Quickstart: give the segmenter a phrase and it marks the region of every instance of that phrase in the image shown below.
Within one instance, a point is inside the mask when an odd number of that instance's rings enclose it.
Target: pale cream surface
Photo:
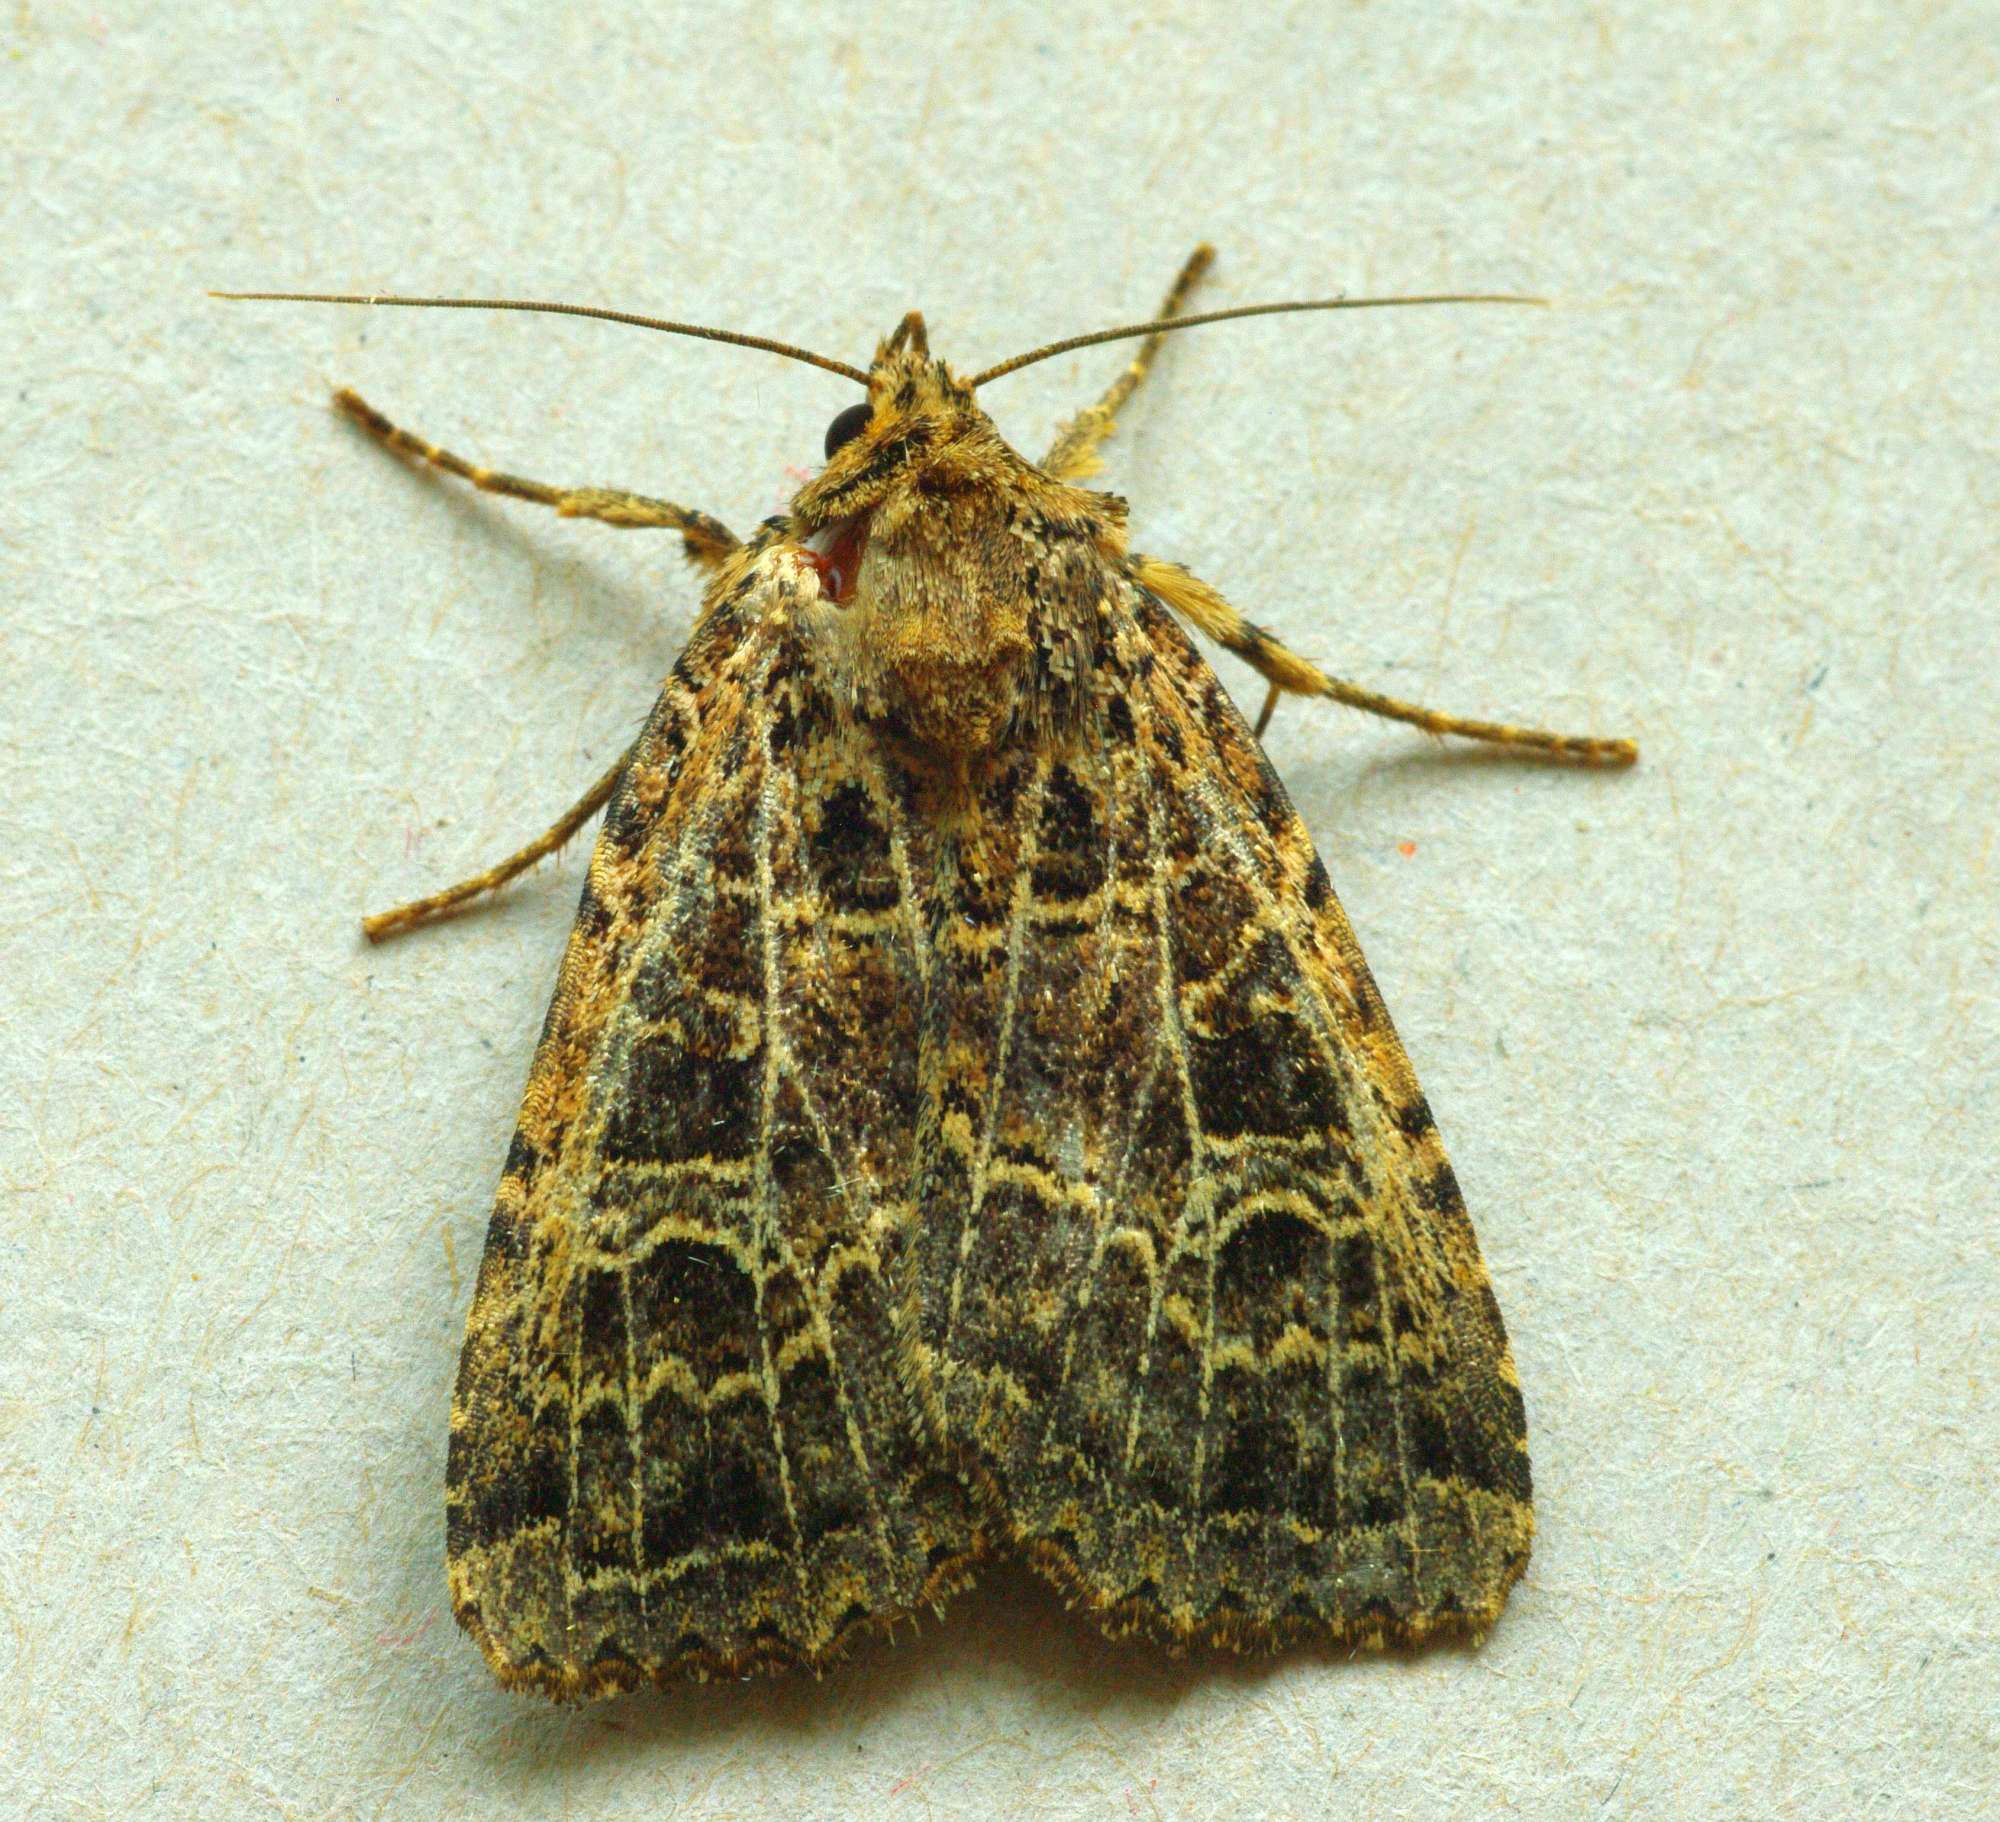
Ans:
[[[37,1817],[1970,1815],[2000,1781],[1994,1132],[2000,1104],[1995,828],[2000,17],[1991,6],[1474,8],[355,7],[21,6],[0,27],[6,335],[0,339],[0,756],[0,1284],[0,1813]],[[581,876],[581,847],[481,916],[371,952],[356,919],[485,865],[548,823],[631,737],[697,599],[673,538],[576,524],[413,477],[330,412],[336,382],[460,452],[554,482],[636,486],[751,527],[799,484],[850,387],[766,356],[578,322],[218,305],[203,287],[300,285],[566,297],[784,336],[858,363],[911,304],[963,367],[1144,313],[1199,237],[1220,247],[1203,303],[1379,289],[1534,289],[1555,308],[1312,317],[1195,329],[1169,347],[1106,454],[1140,549],[1181,561],[1329,669],[1444,708],[1640,738],[1641,767],[1610,777],[1486,758],[1324,705],[1287,704],[1267,743],[1324,854],[1436,1111],[1496,1282],[1528,1397],[1541,1531],[1535,1560],[1486,1646],[1399,1661],[1174,1664],[1100,1637],[1015,1571],[832,1676],[556,1710],[498,1690],[444,1602],[444,1413],[490,1199]],[[1117,371],[1107,347],[995,382],[988,407],[1027,449]],[[1226,658],[1220,673],[1254,713],[1262,686]]]

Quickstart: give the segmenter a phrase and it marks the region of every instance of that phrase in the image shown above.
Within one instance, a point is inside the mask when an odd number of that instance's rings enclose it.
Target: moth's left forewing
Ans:
[[[1028,1554],[1116,1629],[1138,1627],[1170,1641],[1269,1646],[1295,1636],[1372,1642],[1486,1628],[1524,1564],[1532,1526],[1522,1407],[1497,1310],[1452,1176],[1403,1052],[1309,840],[1244,722],[1172,617],[1128,578],[1112,577],[1095,715],[1074,751],[1042,758],[1041,788],[990,808],[1020,818],[1034,873],[1015,895],[1004,974],[990,978],[992,1062],[949,1307],[932,1311],[950,1389],[953,1432],[980,1457]],[[1108,891],[1066,913],[1045,853],[1051,840],[1103,855]],[[1084,956],[1076,1017],[1050,1016]],[[1053,817],[1047,779],[1079,782]]]
[[[1210,821],[1269,885],[1269,904],[1324,1020],[1324,1042],[1355,1059],[1354,1086],[1364,1090],[1369,1119],[1357,1122],[1356,1135],[1382,1162],[1385,1192],[1378,1205],[1402,1238],[1394,1263],[1415,1275],[1420,1292],[1443,1299],[1446,1321],[1432,1338],[1439,1358],[1464,1358],[1472,1368],[1460,1389],[1474,1392],[1491,1371],[1504,1409],[1478,1448],[1461,1438],[1461,1452],[1483,1457],[1482,1473],[1526,1505],[1529,1495],[1523,1421],[1514,1368],[1479,1246],[1425,1096],[1320,858],[1262,748],[1198,651],[1158,604],[1141,604],[1140,620],[1176,685],[1171,696],[1199,726],[1218,781],[1227,781],[1220,800],[1241,806]],[[1402,1319],[1407,1348],[1414,1328]]]
[[[1339,1350],[1333,1418],[1343,1431],[1343,1471],[1354,1486],[1342,1516],[1368,1557],[1387,1538],[1388,1584],[1357,1604],[1382,1616],[1388,1636],[1422,1636],[1437,1629],[1485,1630],[1524,1566],[1532,1534],[1532,1501],[1522,1397],[1491,1282],[1432,1115],[1323,865],[1262,749],[1199,652],[1162,605],[1135,591],[1133,616],[1159,662],[1148,725],[1178,728],[1198,774],[1186,780],[1204,849],[1232,861],[1269,929],[1262,956],[1210,1014],[1223,1031],[1269,1026],[1282,1048],[1306,1047],[1309,1058],[1290,1117],[1303,1129],[1327,1119],[1328,1157],[1339,1165],[1327,1211]],[[1267,1074],[1251,1048],[1222,1092],[1261,1093]]]

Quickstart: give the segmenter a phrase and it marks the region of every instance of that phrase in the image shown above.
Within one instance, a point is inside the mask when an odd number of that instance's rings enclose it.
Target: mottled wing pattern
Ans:
[[[746,563],[744,583],[699,626],[643,734],[598,843],[489,1231],[453,1405],[447,1538],[454,1607],[503,1680],[562,1696],[607,1693],[650,1678],[815,1663],[954,1585],[978,1544],[960,1480],[941,1471],[934,1402],[913,1379],[912,1315],[891,1296],[915,1131],[919,954],[882,776],[863,744],[835,739],[805,671],[782,587]]]
[[[1115,1630],[1143,1629],[1171,1643],[1274,1644],[1293,1637],[1412,1641],[1441,1630],[1484,1631],[1525,1563],[1533,1525],[1522,1405],[1495,1298],[1428,1110],[1327,878],[1281,786],[1206,664],[1158,602],[1128,582],[1112,603],[1094,722],[1073,750],[1028,758],[985,792],[977,862],[958,879],[937,965],[953,987],[940,1138],[922,1218],[924,1332],[945,1390],[947,1425],[1028,1554]]]

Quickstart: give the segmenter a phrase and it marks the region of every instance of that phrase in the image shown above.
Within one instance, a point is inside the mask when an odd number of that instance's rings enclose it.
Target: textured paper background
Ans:
[[[1969,1815],[2000,1781],[1996,1607],[1996,672],[2000,11],[1967,7],[632,8],[21,5],[0,26],[5,271],[0,1028],[0,1812],[38,1817]],[[1197,237],[1220,244],[1211,304],[1335,290],[1531,287],[1555,310],[1397,313],[1213,327],[1174,342],[1109,456],[1144,548],[1181,559],[1335,669],[1442,706],[1640,736],[1642,768],[1616,779],[1492,761],[1322,706],[1289,706],[1269,744],[1324,852],[1440,1116],[1512,1328],[1531,1415],[1542,1534],[1529,1575],[1485,1648],[1396,1661],[1176,1666],[1101,1640],[1025,1577],[1000,1573],[938,1623],[825,1679],[706,1689],[563,1714],[499,1692],[448,1617],[441,1570],[444,1413],[489,1198],[579,882],[580,849],[479,918],[371,953],[356,917],[479,867],[542,827],[628,738],[685,633],[695,592],[671,545],[464,496],[387,461],[327,410],[336,381],[461,450],[552,480],[641,486],[751,524],[783,500],[849,391],[825,375],[748,353],[573,322],[220,306],[203,286],[294,284],[565,296],[783,335],[858,361],[910,303],[963,364],[1143,313]],[[1001,428],[1032,448],[1124,358],[1098,349],[994,387]]]

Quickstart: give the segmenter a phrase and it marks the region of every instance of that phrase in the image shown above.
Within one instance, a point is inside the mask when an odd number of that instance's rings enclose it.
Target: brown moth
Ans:
[[[1321,694],[1425,727],[1608,765],[1630,763],[1632,746],[1446,717],[1322,676],[1179,567],[1132,551],[1123,499],[1079,485],[1160,341],[1209,255],[1191,258],[1157,322],[1073,339],[965,379],[930,354],[921,315],[905,316],[865,372],[757,338],[657,324],[810,359],[867,387],[828,429],[825,467],[746,542],[704,514],[633,494],[553,488],[473,467],[340,394],[342,408],[385,443],[486,488],[621,525],[673,529],[708,580],[693,633],[633,748],[548,836],[466,885],[369,922],[376,937],[446,911],[517,873],[609,802],[491,1220],[452,1408],[447,1503],[451,1601],[502,1682],[569,1699],[677,1678],[819,1665],[966,1585],[982,1559],[1022,1555],[1111,1633],[1142,1632],[1165,1646],[1398,1645],[1486,1631],[1527,1560],[1533,1525],[1523,1405],[1495,1297],[1430,1113],[1315,850],[1251,730],[1183,629],[1184,620],[1251,664],[1278,693]],[[977,389],[1049,352],[1144,334],[1139,358],[1032,463],[1004,443]]]

